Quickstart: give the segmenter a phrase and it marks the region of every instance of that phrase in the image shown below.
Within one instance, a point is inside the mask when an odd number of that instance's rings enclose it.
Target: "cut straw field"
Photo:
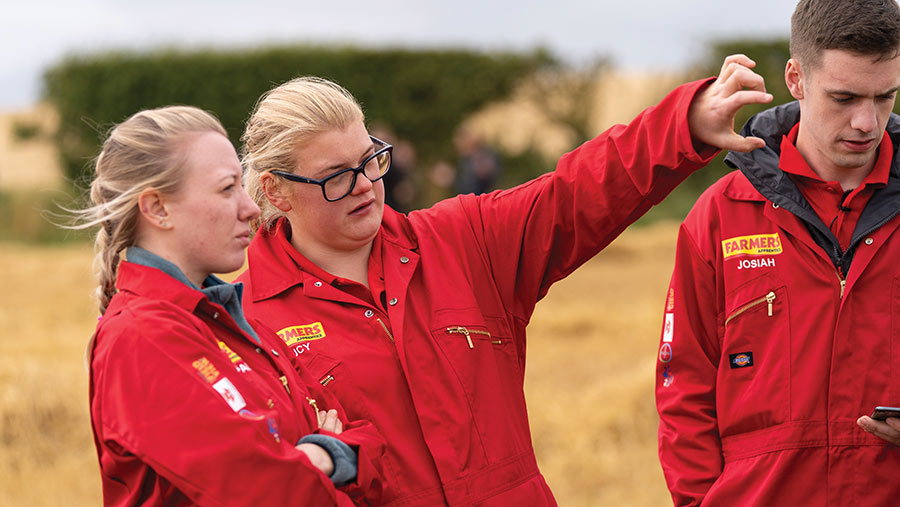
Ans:
[[[676,226],[670,223],[631,229],[597,257],[551,289],[530,323],[526,383],[533,437],[540,465],[562,506],[615,505],[658,506],[669,502],[656,456],[656,416],[653,400],[653,371],[664,294],[671,268]],[[0,505],[98,505],[101,499],[98,469],[90,432],[83,350],[96,321],[90,265],[92,254],[89,246],[39,247],[0,243],[0,266],[4,288],[0,296]]]

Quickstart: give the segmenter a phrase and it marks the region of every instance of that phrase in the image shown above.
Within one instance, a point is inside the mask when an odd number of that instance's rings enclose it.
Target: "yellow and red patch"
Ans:
[[[205,357],[201,357],[192,363],[192,365],[205,380],[210,383],[214,383],[218,378],[220,374],[213,364]]]
[[[277,333],[285,343],[289,347],[301,342],[321,339],[327,337],[321,322],[310,323],[312,324],[292,326],[281,329]]]
[[[743,255],[777,255],[783,252],[782,244],[778,233],[766,234],[750,235],[731,238],[721,241],[724,259],[734,256]]]

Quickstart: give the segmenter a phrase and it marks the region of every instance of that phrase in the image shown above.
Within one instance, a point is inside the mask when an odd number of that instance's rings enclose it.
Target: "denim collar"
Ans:
[[[228,283],[213,275],[207,276],[203,283],[203,288],[197,286],[189,280],[179,267],[173,263],[151,252],[136,246],[127,248],[126,257],[129,262],[157,269],[190,287],[201,292],[212,302],[220,305],[228,312],[239,327],[259,343],[259,339],[257,334],[247,321],[242,310],[242,300],[243,284],[239,282],[234,284]]]

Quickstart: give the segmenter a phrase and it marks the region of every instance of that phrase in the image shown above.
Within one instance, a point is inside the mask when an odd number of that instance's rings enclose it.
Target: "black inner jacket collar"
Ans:
[[[820,220],[811,206],[788,175],[779,169],[780,147],[782,139],[800,119],[799,102],[791,102],[762,112],[750,118],[741,131],[741,135],[760,137],[766,142],[766,146],[748,153],[729,152],[724,162],[731,167],[740,169],[750,182],[765,198],[795,215],[803,222],[817,244],[821,246],[844,276],[848,273],[855,249],[860,241],[900,213],[900,163],[896,153],[900,145],[900,116],[891,113],[886,129],[892,141],[894,151],[887,187],[876,189],[862,212],[846,251],[842,251],[837,239],[827,226]]]

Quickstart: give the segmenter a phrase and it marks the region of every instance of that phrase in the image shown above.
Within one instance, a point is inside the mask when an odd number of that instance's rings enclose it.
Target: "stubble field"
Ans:
[[[653,399],[653,371],[664,295],[672,265],[676,224],[668,223],[630,229],[601,254],[554,287],[538,306],[529,329],[526,387],[533,437],[541,467],[561,506],[627,505],[636,506],[667,505],[669,499],[656,457],[656,415]],[[39,247],[0,243],[0,279],[4,285],[0,298],[0,505],[98,505],[101,501],[100,482],[89,422],[84,348],[96,322],[90,246]]]

